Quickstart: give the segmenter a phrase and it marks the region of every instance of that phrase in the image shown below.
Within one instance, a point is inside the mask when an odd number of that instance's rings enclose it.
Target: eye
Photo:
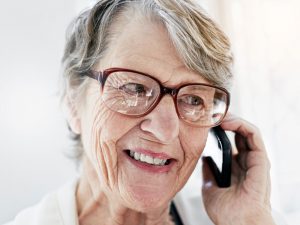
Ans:
[[[147,91],[146,90],[145,86],[141,84],[135,83],[129,83],[122,85],[119,89],[124,91],[124,92],[130,95],[138,96],[142,97],[145,96]]]
[[[180,100],[182,100],[180,101],[188,105],[193,106],[199,106],[204,105],[204,102],[202,98],[198,96],[194,95],[185,95],[187,96],[183,96]]]

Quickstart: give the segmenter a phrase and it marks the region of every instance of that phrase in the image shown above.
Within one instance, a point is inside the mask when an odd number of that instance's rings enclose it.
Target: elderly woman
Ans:
[[[232,115],[226,115],[229,103],[228,89],[232,80],[231,68],[232,60],[229,41],[215,23],[204,14],[195,0],[101,0],[91,8],[80,14],[73,22],[68,30],[66,47],[63,59],[63,72],[65,83],[64,102],[67,108],[68,124],[75,136],[80,157],[81,171],[79,179],[57,192],[49,195],[38,205],[19,214],[11,224],[53,225],[58,224],[79,225],[152,225],[183,224],[182,215],[176,208],[173,201],[174,196],[182,189],[191,175],[204,149],[210,129],[219,125],[225,130],[234,132],[237,149],[233,155],[231,184],[230,188],[218,188],[207,161],[203,161],[203,202],[207,213],[213,224],[275,224],[271,214],[270,199],[270,166],[262,139],[258,130],[252,124]],[[204,224],[200,217],[198,221],[184,221],[185,224]]]

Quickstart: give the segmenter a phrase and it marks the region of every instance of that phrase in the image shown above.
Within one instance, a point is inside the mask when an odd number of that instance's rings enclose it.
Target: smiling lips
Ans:
[[[151,151],[141,149],[135,150],[126,149],[125,151],[128,157],[133,164],[142,169],[146,170],[150,172],[165,172],[169,171],[174,164],[176,160],[171,158],[165,154],[163,153],[154,153]]]
[[[160,166],[164,166],[168,160],[169,159],[163,159],[157,158],[147,155],[144,154],[139,152],[135,152],[131,150],[130,151],[129,149],[131,158],[133,158],[138,161],[144,162],[152,165]]]

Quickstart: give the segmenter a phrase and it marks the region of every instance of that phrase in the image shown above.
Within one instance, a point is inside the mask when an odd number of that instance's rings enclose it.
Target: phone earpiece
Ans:
[[[218,186],[224,188],[229,187],[231,183],[231,174],[232,154],[232,149],[231,144],[224,130],[219,126],[212,128],[212,131],[216,138],[218,143],[218,147],[221,152],[222,150],[222,161],[221,172],[213,159],[213,158],[209,156],[205,157],[208,164],[212,172],[213,173]]]

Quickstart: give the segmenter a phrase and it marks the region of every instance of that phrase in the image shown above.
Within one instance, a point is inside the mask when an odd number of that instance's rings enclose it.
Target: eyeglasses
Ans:
[[[147,74],[133,70],[121,68],[111,68],[103,71],[88,71],[86,75],[98,81],[101,85],[102,99],[106,106],[113,111],[132,117],[141,117],[146,115],[152,111],[157,106],[164,95],[169,94],[172,96],[175,106],[177,114],[181,119],[192,126],[203,127],[211,127],[219,125],[225,116],[229,106],[230,99],[230,95],[226,89],[212,85],[200,83],[194,83],[181,85],[176,88],[171,88],[163,86],[157,79]]]

